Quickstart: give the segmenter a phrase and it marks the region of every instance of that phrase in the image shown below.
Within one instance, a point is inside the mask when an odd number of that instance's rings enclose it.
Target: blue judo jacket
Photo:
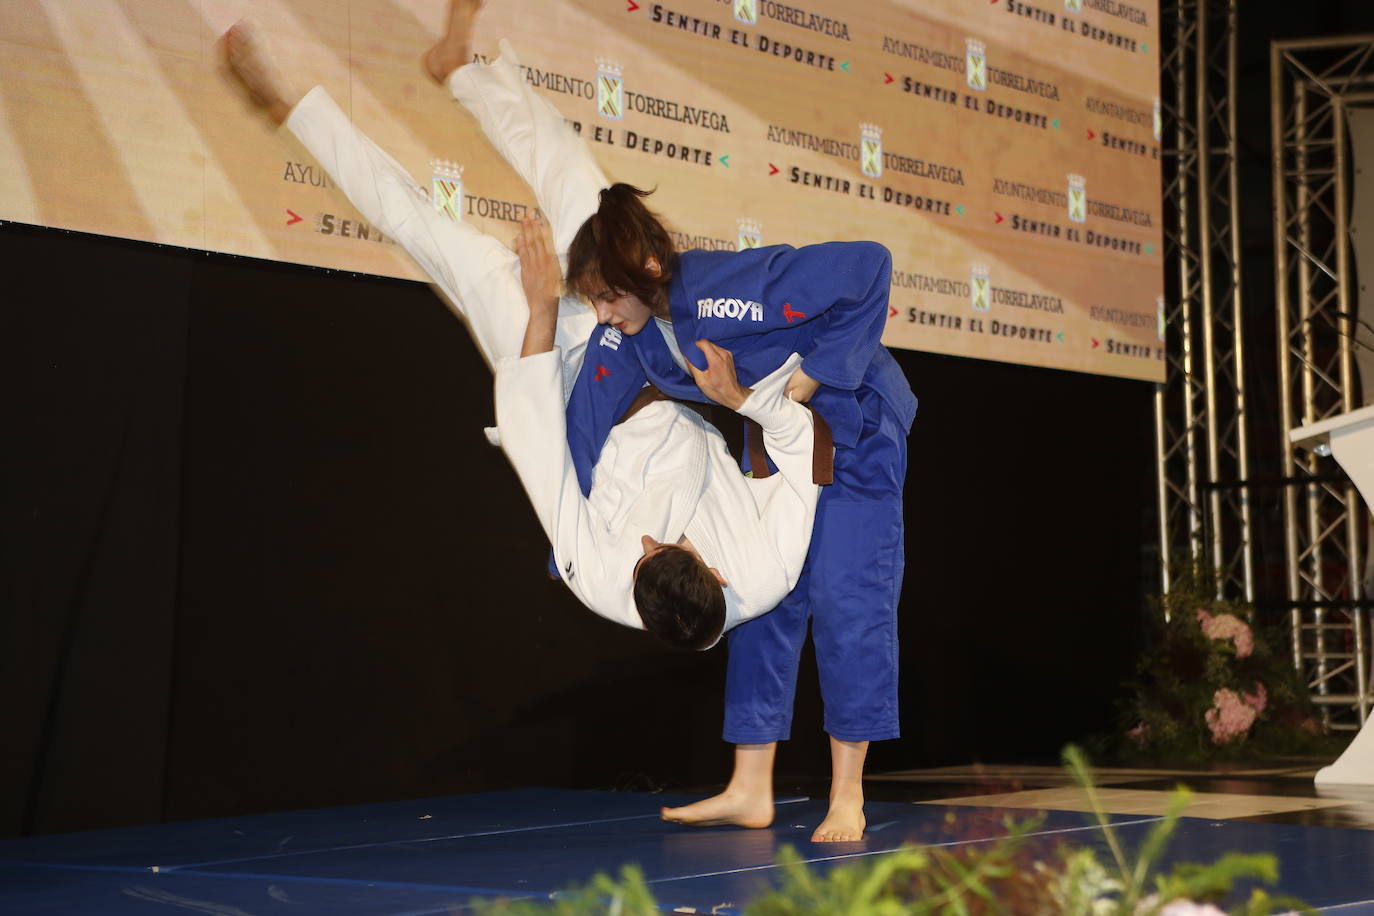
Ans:
[[[855,394],[860,387],[873,389],[908,431],[915,416],[916,400],[896,361],[879,342],[888,317],[891,258],[885,247],[873,242],[832,242],[805,247],[775,246],[738,252],[694,250],[682,253],[669,289],[673,334],[685,358],[704,371],[707,360],[695,341],[706,338],[732,352],[741,383],[748,387],[777,368],[793,351],[803,355],[803,370],[822,384],[809,403],[829,422],[836,447],[855,447],[863,424]],[[593,471],[612,427],[620,420],[646,381],[651,381],[667,395],[683,400],[708,401],[687,372],[675,363],[661,333],[652,328],[631,337],[605,324],[594,329],[567,405],[567,437],[583,496],[590,495]],[[559,576],[552,556],[549,564],[551,575]]]
[[[809,403],[829,423],[837,447],[855,447],[863,424],[854,392],[861,388],[873,388],[909,431],[917,403],[900,368],[879,342],[888,318],[891,260],[888,250],[875,242],[831,242],[800,248],[777,246],[743,251],[691,251],[683,254],[670,286],[671,327],[684,358],[702,370],[707,360],[695,341],[706,338],[732,352],[741,383],[748,387],[774,370],[794,351],[803,355],[803,370],[822,385]],[[702,398],[689,374],[674,363],[662,336],[642,335],[637,348],[649,379],[672,396]]]
[[[828,421],[837,447],[853,448],[863,424],[854,392],[862,387],[874,390],[909,431],[917,402],[900,368],[879,341],[888,317],[891,258],[884,246],[871,242],[831,242],[806,247],[774,246],[738,252],[693,250],[682,254],[668,290],[673,332],[685,359],[705,370],[705,357],[695,341],[706,338],[731,351],[741,383],[748,387],[774,370],[794,351],[803,355],[803,371],[822,384],[810,403]],[[662,335],[652,328],[631,337],[601,325],[593,333],[567,408],[569,445],[584,495],[589,494],[593,469],[612,426],[619,420],[646,380],[678,399],[707,401],[688,373],[675,363]]]

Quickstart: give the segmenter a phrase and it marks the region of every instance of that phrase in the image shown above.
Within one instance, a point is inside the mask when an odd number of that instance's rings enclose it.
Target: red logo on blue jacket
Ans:
[[[793,310],[789,302],[784,302],[782,313],[789,324],[793,322],[794,318],[806,318],[806,314]]]

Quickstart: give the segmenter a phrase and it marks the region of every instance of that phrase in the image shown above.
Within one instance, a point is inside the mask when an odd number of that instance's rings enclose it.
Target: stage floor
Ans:
[[[823,801],[784,798],[772,829],[683,828],[658,820],[657,809],[701,796],[532,789],[0,841],[0,911],[11,913],[143,914],[178,909],[232,916],[275,913],[434,914],[466,910],[474,897],[544,897],[629,861],[640,865],[664,911],[733,914],[775,879],[778,848],[788,844],[821,868],[894,849],[904,843],[952,845],[980,843],[1000,834],[1001,816],[1047,812],[1034,842],[1096,843],[1102,833],[1083,813],[1083,798],[1055,768],[977,768],[914,771],[876,776],[870,794],[909,801],[869,801],[869,833],[859,844],[810,844],[808,835],[824,814]],[[1318,797],[1305,770],[1275,770],[1205,773],[1101,770],[1102,795],[1125,842],[1138,843],[1167,807],[1167,788],[1181,781],[1200,793],[1171,846],[1170,860],[1209,861],[1228,851],[1277,853],[1282,868],[1279,889],[1329,913],[1374,913],[1374,792],[1356,791],[1337,797]]]

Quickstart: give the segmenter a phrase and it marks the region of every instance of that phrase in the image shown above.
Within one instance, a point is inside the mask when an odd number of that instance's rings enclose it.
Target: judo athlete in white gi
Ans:
[[[541,252],[545,237],[526,225],[517,244],[530,315],[520,359],[502,359],[496,371],[495,396],[500,442],[513,463],[552,542],[562,578],[589,607],[630,626],[640,626],[640,612],[625,587],[628,566],[661,550],[663,537],[634,537],[643,530],[682,530],[684,541],[713,571],[725,598],[725,630],[772,607],[795,585],[804,557],[799,532],[811,530],[819,487],[812,482],[814,434],[809,411],[784,396],[784,385],[801,360],[797,355],[751,390],[739,385],[729,352],[703,341],[710,365],[695,377],[708,396],[761,425],[766,449],[780,473],[763,479],[744,478],[716,429],[679,403],[656,401],[618,425],[612,463],[598,462],[589,499],[582,496],[567,443],[559,351],[555,345],[561,275],[551,251]],[[541,286],[539,262],[552,281]],[[677,516],[690,510],[690,517],[683,526]]]
[[[522,285],[517,255],[495,239],[441,214],[399,164],[359,132],[321,87],[296,98],[272,66],[260,39],[241,23],[224,36],[229,63],[256,103],[295,134],[367,220],[403,246],[430,276],[468,327],[494,371],[499,442],[517,470],[554,548],[555,560],[566,584],[593,612],[629,627],[646,628],[633,596],[634,581],[641,559],[679,546],[694,553],[719,583],[722,617],[708,626],[654,632],[687,648],[714,645],[723,630],[771,609],[794,586],[802,569],[820,487],[812,482],[813,432],[811,412],[782,394],[797,357],[750,390],[739,387],[726,352],[716,354],[727,370],[703,373],[702,381],[763,427],[766,449],[781,473],[764,479],[744,478],[717,431],[691,410],[673,401],[652,402],[610,430],[585,497],[569,454],[564,408],[596,317],[581,301],[556,295],[562,277],[555,257],[592,211],[605,180],[587,150],[553,107],[531,93],[508,46],[494,65],[467,64],[442,81],[475,117],[498,150],[529,179],[553,230],[552,240],[525,224],[520,241],[541,276]],[[523,305],[532,282],[537,301]]]

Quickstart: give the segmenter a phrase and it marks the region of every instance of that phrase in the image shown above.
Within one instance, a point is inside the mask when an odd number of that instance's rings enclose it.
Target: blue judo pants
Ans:
[[[845,741],[881,740],[899,737],[897,609],[904,567],[902,497],[906,466],[906,429],[874,391],[865,388],[856,393],[864,422],[856,447],[836,449],[833,483],[822,490],[806,564],[795,588],[774,610],[739,626],[729,633],[724,740],[736,744],[768,743],[789,738],[799,658],[810,625],[817,659],[827,734]]]

